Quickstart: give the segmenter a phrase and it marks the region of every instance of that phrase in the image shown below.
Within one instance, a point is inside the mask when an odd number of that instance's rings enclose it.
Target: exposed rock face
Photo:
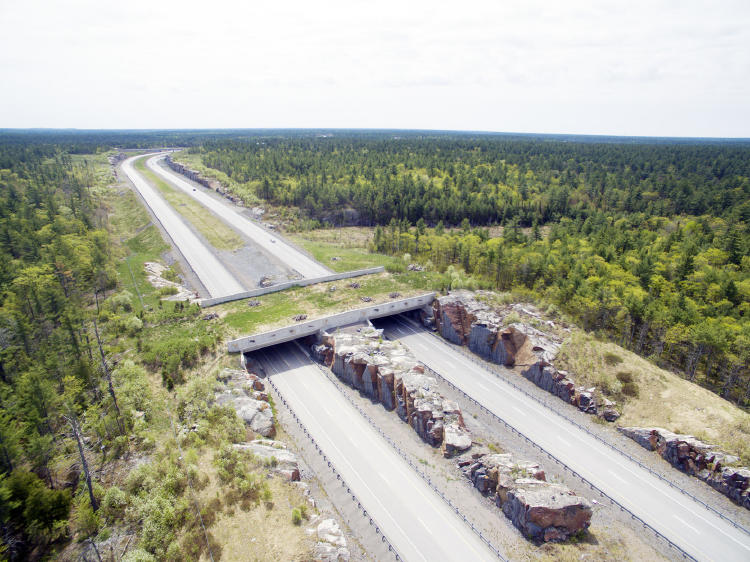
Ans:
[[[529,325],[516,322],[506,325],[505,316],[476,299],[474,294],[468,291],[456,291],[447,296],[437,298],[433,303],[434,323],[437,330],[444,338],[455,344],[469,347],[471,351],[489,361],[510,367],[526,367],[521,374],[538,386],[587,413],[600,416],[610,422],[616,420],[620,415],[614,403],[599,396],[595,388],[577,387],[566,371],[558,371],[552,364],[559,351],[560,344],[559,340]],[[515,306],[526,314],[539,318],[539,314]]]
[[[248,443],[233,444],[236,449],[247,450],[270,464],[274,472],[282,476],[289,481],[300,481],[300,475],[297,457],[293,452],[289,451],[284,443],[278,441],[257,439]]]
[[[743,507],[750,509],[750,470],[746,467],[730,467],[724,465],[738,462],[739,458],[714,449],[713,445],[705,443],[690,435],[676,434],[662,428],[618,427],[619,431],[650,451],[655,451],[672,465],[680,470],[705,482]]]
[[[530,539],[548,542],[566,540],[570,535],[588,528],[592,512],[590,503],[563,486],[546,482],[544,472],[538,464],[529,462],[514,462],[510,454],[474,454],[461,457],[458,464],[464,474],[483,495],[494,497],[496,504],[521,532]]]
[[[178,162],[174,162],[169,155],[165,159],[166,164],[173,170],[183,175],[191,180],[217,192],[235,204],[240,204],[241,200],[228,192],[224,189],[219,181],[212,179],[203,177],[200,172],[191,169]]]
[[[471,437],[465,426],[460,409],[457,404],[445,399],[439,391],[436,379],[425,374],[424,368],[400,343],[382,339],[382,331],[371,328],[361,328],[356,331],[339,331],[332,335],[324,335],[320,344],[313,347],[314,355],[326,365],[343,381],[390,410],[395,410],[426,442],[435,447],[442,446],[445,455],[450,456],[471,447]]]
[[[490,361],[507,366],[518,365],[525,365],[541,360],[552,361],[559,351],[559,343],[532,327],[518,322],[504,326],[504,318],[485,304],[477,301],[473,294],[467,291],[456,291],[447,296],[436,299],[433,303],[433,309],[436,326],[441,335],[453,343],[469,347],[473,352]]]
[[[224,387],[215,395],[216,404],[232,406],[240,418],[255,432],[265,437],[271,437],[275,435],[275,428],[273,412],[270,406],[264,384],[257,375],[238,370],[225,369],[218,375],[218,380],[224,383]]]
[[[325,519],[318,524],[316,531],[318,540],[314,550],[314,560],[321,562],[348,562],[350,558],[350,553],[346,547],[347,543],[345,537],[335,519]]]

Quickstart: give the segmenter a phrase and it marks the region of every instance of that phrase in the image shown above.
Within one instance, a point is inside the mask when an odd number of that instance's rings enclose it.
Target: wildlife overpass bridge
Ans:
[[[340,327],[367,321],[371,319],[384,317],[399,314],[413,310],[428,309],[435,298],[435,293],[428,293],[422,295],[381,303],[336,314],[312,320],[308,320],[272,330],[239,338],[228,342],[227,347],[229,353],[246,353]]]

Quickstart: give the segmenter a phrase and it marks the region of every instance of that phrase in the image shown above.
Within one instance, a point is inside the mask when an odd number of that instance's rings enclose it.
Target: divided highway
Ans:
[[[390,446],[369,424],[341,393],[292,342],[255,352],[254,356],[260,360],[276,386],[298,417],[402,557],[409,561],[464,561],[497,560],[494,554]]]
[[[730,562],[750,560],[750,536],[706,509],[625,457],[615,452],[553,411],[541,405],[493,374],[415,324],[396,317],[377,321],[378,326],[385,327],[386,336],[403,341],[419,360],[591,482],[698,560]]]
[[[179,174],[158,164],[166,155],[160,155],[149,159],[146,166],[171,184],[188,194],[236,230],[249,238],[268,253],[276,258],[306,278],[311,278],[329,275],[331,271],[281,239],[277,236],[268,232],[226,203],[206,193],[201,189],[197,189]]]
[[[171,238],[212,298],[230,295],[246,290],[214,255],[189,228],[182,218],[160,195],[133,166],[134,161],[143,156],[135,156],[123,161],[122,169],[135,187],[158,220]]]

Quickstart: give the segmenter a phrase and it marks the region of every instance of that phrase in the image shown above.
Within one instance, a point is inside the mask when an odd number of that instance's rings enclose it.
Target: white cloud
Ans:
[[[49,126],[72,127],[385,127],[655,135],[750,136],[750,4],[744,1],[518,2],[353,1],[195,2],[168,0],[155,3],[141,0],[119,3],[84,0],[69,2],[5,0],[0,6],[0,127]]]

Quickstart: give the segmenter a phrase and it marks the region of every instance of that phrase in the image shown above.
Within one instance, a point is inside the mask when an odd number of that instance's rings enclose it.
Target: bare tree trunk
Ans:
[[[105,356],[98,331],[96,320],[94,318],[93,323],[97,342],[100,353],[103,371],[108,384],[108,389],[113,402],[116,413],[116,418],[119,430],[121,435],[124,435],[124,429],[122,424],[120,410],[118,405],[115,391],[113,387],[111,376],[107,365]]]
[[[70,425],[74,436],[76,440],[88,490],[89,494],[91,507],[95,512],[98,508],[98,504],[94,495],[93,490],[90,473],[87,461],[85,457],[82,440],[78,424],[78,420],[73,413],[69,416],[65,416]]]

